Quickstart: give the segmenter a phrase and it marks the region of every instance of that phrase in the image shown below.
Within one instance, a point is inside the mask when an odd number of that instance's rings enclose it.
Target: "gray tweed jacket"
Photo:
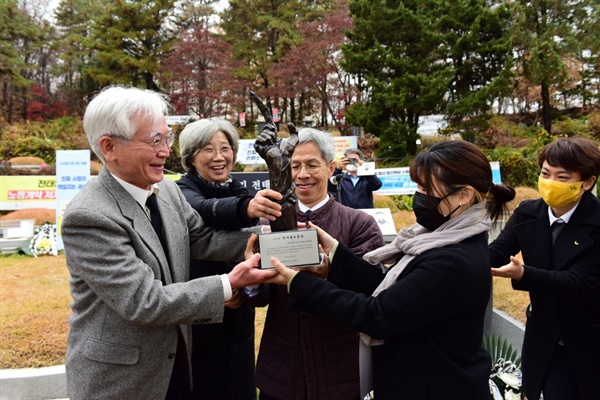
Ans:
[[[67,207],[62,226],[62,231],[72,296],[66,363],[68,394],[70,399],[165,399],[177,347],[178,330],[182,335],[189,362],[191,351],[190,324],[222,322],[224,307],[223,289],[219,276],[213,276],[189,281],[189,258],[236,262],[242,260],[249,231],[224,232],[205,227],[201,218],[188,204],[174,182],[166,178],[160,183],[159,208],[162,216],[170,264],[144,210],[104,167],[98,177],[89,182]],[[161,271],[167,284],[161,283]]]

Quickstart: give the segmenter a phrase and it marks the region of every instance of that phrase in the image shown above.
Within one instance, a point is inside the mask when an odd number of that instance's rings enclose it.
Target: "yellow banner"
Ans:
[[[41,208],[56,209],[56,176],[27,175],[2,175],[0,178],[0,210],[16,210],[30,208]],[[178,180],[181,175],[177,174],[169,174],[164,176],[174,181]]]

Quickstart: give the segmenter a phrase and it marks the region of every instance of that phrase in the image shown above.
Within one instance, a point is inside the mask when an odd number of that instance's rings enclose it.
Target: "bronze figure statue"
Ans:
[[[270,222],[271,230],[274,232],[297,229],[296,208],[295,210],[296,198],[294,193],[295,187],[292,177],[291,168],[291,158],[298,141],[298,134],[296,128],[293,123],[288,123],[288,127],[290,132],[290,136],[288,140],[284,141],[277,136],[277,128],[273,120],[272,114],[270,110],[253,91],[250,91],[250,97],[255,102],[262,114],[266,123],[259,135],[255,143],[254,147],[257,152],[266,162],[269,170],[270,188],[282,194],[283,198],[278,202],[282,207],[281,211],[282,215],[275,220]]]

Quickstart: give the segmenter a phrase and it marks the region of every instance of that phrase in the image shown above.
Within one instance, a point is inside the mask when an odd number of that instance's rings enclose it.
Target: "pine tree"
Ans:
[[[46,87],[48,75],[47,65],[48,57],[48,49],[46,45],[49,40],[51,29],[45,21],[36,20],[30,15],[26,5],[21,5],[15,0],[7,0],[0,2],[0,49],[0,81],[2,85],[2,116],[10,123],[18,119],[26,120],[28,105],[30,97],[29,89],[35,82]]]
[[[415,153],[419,117],[433,113],[448,113],[458,116],[481,113],[489,109],[493,99],[508,90],[510,42],[506,37],[506,24],[510,16],[504,6],[491,7],[491,2],[483,0],[435,0],[417,1],[351,0],[349,4],[354,27],[348,34],[350,43],[343,46],[345,61],[342,66],[357,77],[362,94],[358,103],[352,106],[347,114],[347,120],[380,137],[385,156],[393,158]]]
[[[532,83],[541,87],[541,99],[542,117],[544,129],[550,134],[552,130],[552,91],[561,87],[567,75],[566,73],[565,58],[569,52],[569,44],[573,36],[574,14],[578,0],[516,0],[513,5],[513,13],[515,20],[513,32],[513,40],[523,76]]]
[[[258,92],[269,100],[273,97],[273,105],[278,107],[281,96],[276,90],[269,90],[273,85],[272,78],[268,71],[270,66],[281,61],[291,48],[300,43],[301,37],[298,31],[298,27],[302,22],[315,20],[322,16],[330,1],[326,0],[229,0],[229,7],[225,9],[221,16],[222,20],[220,26],[223,31],[223,37],[232,47],[234,59],[242,62],[242,66],[235,69],[236,77],[252,82],[253,89],[263,88]]]
[[[91,38],[93,57],[84,69],[84,74],[90,77],[100,86],[117,83],[144,86],[148,89],[159,90],[156,75],[159,70],[159,62],[171,48],[176,37],[177,27],[177,20],[173,15],[175,0],[158,0],[154,1],[140,0],[118,0],[113,2],[105,3],[106,11],[94,20]]]
[[[88,66],[93,52],[92,48],[94,44],[91,38],[92,19],[99,17],[106,9],[102,0],[62,0],[55,12],[55,20],[60,32],[53,46],[62,62],[55,68],[55,75],[62,77],[58,87],[70,113],[81,113],[83,109],[85,96],[99,89],[95,83],[84,75],[84,69]]]

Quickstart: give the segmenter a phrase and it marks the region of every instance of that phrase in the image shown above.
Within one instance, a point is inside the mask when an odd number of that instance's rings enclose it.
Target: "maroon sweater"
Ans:
[[[269,305],[259,351],[256,369],[256,385],[263,393],[273,398],[282,400],[347,399],[357,400],[360,396],[358,357],[358,333],[325,317],[311,313],[306,313],[294,308],[295,300],[290,297],[285,286],[273,285],[263,285],[261,292],[252,302],[257,306]],[[311,213],[310,220],[361,257],[367,252],[383,246],[384,242],[379,228],[375,220],[364,212],[343,206],[330,197],[329,202],[319,209]],[[306,222],[306,216],[297,209],[297,218],[299,222]]]

